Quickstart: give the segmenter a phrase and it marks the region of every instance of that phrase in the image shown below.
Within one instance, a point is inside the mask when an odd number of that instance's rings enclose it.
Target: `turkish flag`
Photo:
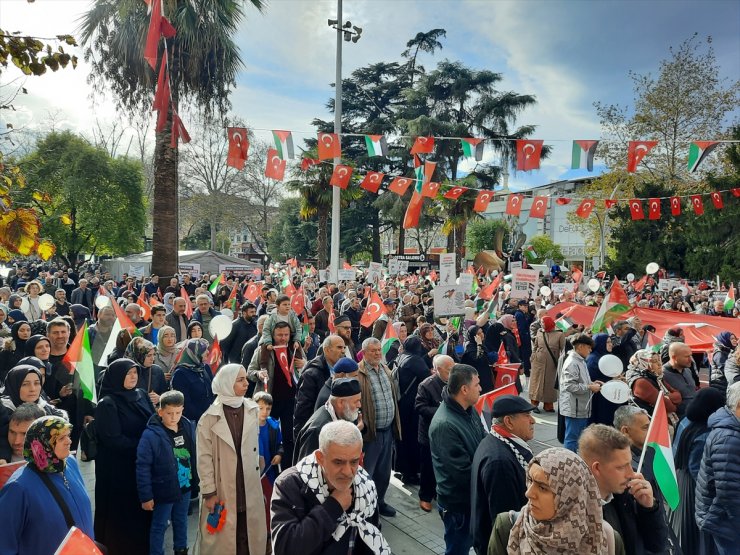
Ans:
[[[147,321],[151,319],[151,308],[149,304],[145,300],[143,296],[145,294],[143,288],[137,299],[136,304],[140,306],[143,312],[142,316],[143,320]]]
[[[301,164],[300,166],[302,171],[306,171],[315,165],[318,165],[321,161],[320,159],[304,158],[301,159]]]
[[[423,202],[423,196],[414,190],[411,198],[407,207],[402,225],[403,229],[408,229],[417,227],[419,223]]]
[[[424,183],[431,181],[437,164],[434,162],[424,161]]]
[[[157,121],[155,127],[155,132],[160,132],[165,129],[166,125],[170,99],[170,85],[169,74],[166,69],[166,63],[162,59],[152,109],[152,111],[158,111]]]
[[[681,202],[679,197],[671,197],[670,199],[671,213],[674,216],[679,216],[681,213]]]
[[[590,215],[594,207],[595,203],[594,199],[584,199],[580,204],[575,213],[579,218],[587,219]]]
[[[719,210],[723,208],[724,207],[723,200],[722,196],[720,192],[714,192],[710,194],[710,197],[715,208]]]
[[[437,195],[438,191],[439,191],[440,183],[437,182],[433,182],[425,182],[422,186],[421,195],[422,197],[433,198]]]
[[[649,151],[659,143],[656,141],[630,141],[628,148],[628,158],[627,171],[631,173],[635,172],[638,165]]]
[[[568,205],[573,200],[570,198],[565,197],[561,197],[556,199],[556,203],[559,205]]]
[[[732,188],[731,191],[734,197],[740,197],[740,188]]]
[[[615,199],[606,199],[604,200],[605,208],[608,209],[615,207],[618,203],[619,202]]]
[[[336,165],[330,180],[330,185],[338,187],[342,189],[347,189],[353,171],[352,167],[344,165]]]
[[[522,203],[524,197],[520,194],[510,194],[507,200],[507,205],[505,211],[506,215],[519,216],[521,211]]]
[[[503,272],[499,272],[492,282],[482,288],[478,293],[478,297],[485,300],[491,300],[499,287],[503,277]]]
[[[161,30],[162,8],[162,4],[161,0],[156,0],[151,7],[151,13],[144,53],[144,59],[148,62],[152,69],[155,69],[158,55],[158,49]],[[164,66],[164,59],[162,63]]]
[[[650,220],[656,220],[660,219],[661,215],[661,202],[659,198],[650,198],[648,202],[649,211],[648,212],[648,216]]]
[[[193,312],[193,306],[189,296],[185,288],[181,286],[180,295],[186,302],[186,310],[185,314],[188,319],[192,318]],[[118,303],[114,303],[114,309],[117,304]],[[130,326],[135,327],[132,322]]]
[[[361,188],[373,193],[377,193],[380,186],[384,177],[384,173],[380,172],[375,172],[369,171],[366,175],[360,185],[360,189]]]
[[[286,344],[282,346],[273,346],[273,350],[278,364],[284,375],[288,383],[291,384],[293,383],[293,378],[291,374],[288,358],[288,348]]]
[[[217,336],[214,336],[213,343],[210,350],[208,363],[211,368],[212,374],[215,375],[222,360],[222,351],[221,347],[220,342]]]
[[[257,282],[253,282],[248,285],[244,296],[251,302],[254,303],[259,296],[261,292],[261,287]]]
[[[536,196],[533,200],[529,216],[533,218],[544,218],[547,208],[548,201],[548,197],[544,196]]]
[[[299,287],[295,294],[291,296],[291,307],[294,312],[298,315],[302,314],[304,310],[305,306],[305,295],[302,287]]]
[[[285,160],[281,159],[276,149],[270,148],[267,153],[267,160],[265,172],[266,177],[279,181],[283,181],[287,162]]]
[[[435,142],[434,137],[429,136],[427,137],[416,137],[414,144],[409,152],[412,154],[419,154],[423,153],[428,154],[433,152]]]
[[[635,291],[639,292],[643,290],[647,282],[648,277],[646,273],[639,281],[633,282],[633,287]]]
[[[72,526],[55,552],[55,555],[101,555],[103,554],[93,540],[86,535],[81,530],[74,526]],[[154,2],[159,4],[159,0]]]
[[[388,190],[401,196],[403,196],[411,184],[413,180],[409,178],[403,177],[395,177],[392,181],[388,187]]]
[[[530,171],[528,170],[539,169],[540,165],[540,159],[543,142],[542,140],[516,140],[517,156],[517,170]]]
[[[704,212],[703,203],[701,195],[692,195],[690,198],[694,211],[697,216],[701,216]]]
[[[191,139],[181,119],[175,110],[173,105],[172,114],[172,119],[171,142],[170,144],[171,148],[176,149],[178,145],[178,141],[181,137],[184,144],[189,143]]]
[[[474,205],[473,210],[477,212],[484,212],[487,208],[493,196],[493,191],[479,191]]]
[[[459,198],[462,194],[469,189],[465,187],[455,186],[446,191],[443,197],[449,199],[455,200]]]
[[[227,132],[229,143],[227,157],[227,165],[235,168],[239,170],[243,169],[248,156],[249,142],[247,136],[247,129],[238,127],[227,127]]]
[[[360,321],[361,326],[366,327],[370,327],[384,312],[382,299],[376,291],[373,291],[369,299]]]
[[[632,220],[644,220],[644,213],[642,204],[640,199],[634,199],[634,198],[629,201],[631,216]]]
[[[318,156],[320,160],[332,159],[341,157],[341,144],[338,135],[333,133],[318,133]]]

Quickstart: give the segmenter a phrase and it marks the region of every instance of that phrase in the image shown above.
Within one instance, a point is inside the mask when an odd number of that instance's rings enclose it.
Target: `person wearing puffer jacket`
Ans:
[[[602,381],[592,381],[587,368],[586,359],[593,348],[595,342],[587,335],[582,333],[573,336],[571,342],[573,349],[564,362],[560,378],[559,411],[565,418],[565,434],[564,447],[576,453],[578,449],[578,440],[582,432],[588,424],[588,420],[591,414],[591,395],[601,390]]]
[[[701,553],[727,555],[738,553],[737,541],[738,537],[736,516],[740,514],[740,463],[737,458],[740,451],[740,382],[735,382],[728,387],[726,406],[721,408],[709,417],[708,426],[711,430],[707,439],[696,486],[695,517],[701,533]]]

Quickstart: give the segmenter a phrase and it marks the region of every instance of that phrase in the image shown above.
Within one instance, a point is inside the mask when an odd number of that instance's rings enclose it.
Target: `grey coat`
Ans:
[[[585,360],[574,350],[569,353],[564,363],[560,378],[559,411],[564,416],[574,418],[589,418],[591,411],[591,392],[588,386],[592,383]]]

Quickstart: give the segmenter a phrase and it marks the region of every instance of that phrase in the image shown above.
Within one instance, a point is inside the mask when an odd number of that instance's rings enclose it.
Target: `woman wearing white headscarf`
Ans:
[[[258,439],[259,427],[259,406],[252,400],[244,397],[248,386],[245,368],[239,364],[227,364],[219,369],[212,383],[212,391],[217,397],[201,417],[197,425],[198,467],[202,497],[200,516],[200,549],[203,554],[224,553],[261,555],[266,552],[267,533],[265,508],[260,480]],[[214,534],[205,533],[206,519],[218,501],[226,510],[226,518],[222,529]]]

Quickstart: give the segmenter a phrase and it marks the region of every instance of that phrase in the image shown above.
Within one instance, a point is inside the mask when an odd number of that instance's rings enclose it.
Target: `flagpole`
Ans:
[[[646,437],[647,438],[651,437],[651,433],[655,422],[655,415],[658,407],[658,403],[663,403],[663,397],[662,393],[659,393],[652,415],[648,431]],[[647,440],[643,446],[641,454],[636,472],[640,474],[644,460],[646,452],[647,446]]]

